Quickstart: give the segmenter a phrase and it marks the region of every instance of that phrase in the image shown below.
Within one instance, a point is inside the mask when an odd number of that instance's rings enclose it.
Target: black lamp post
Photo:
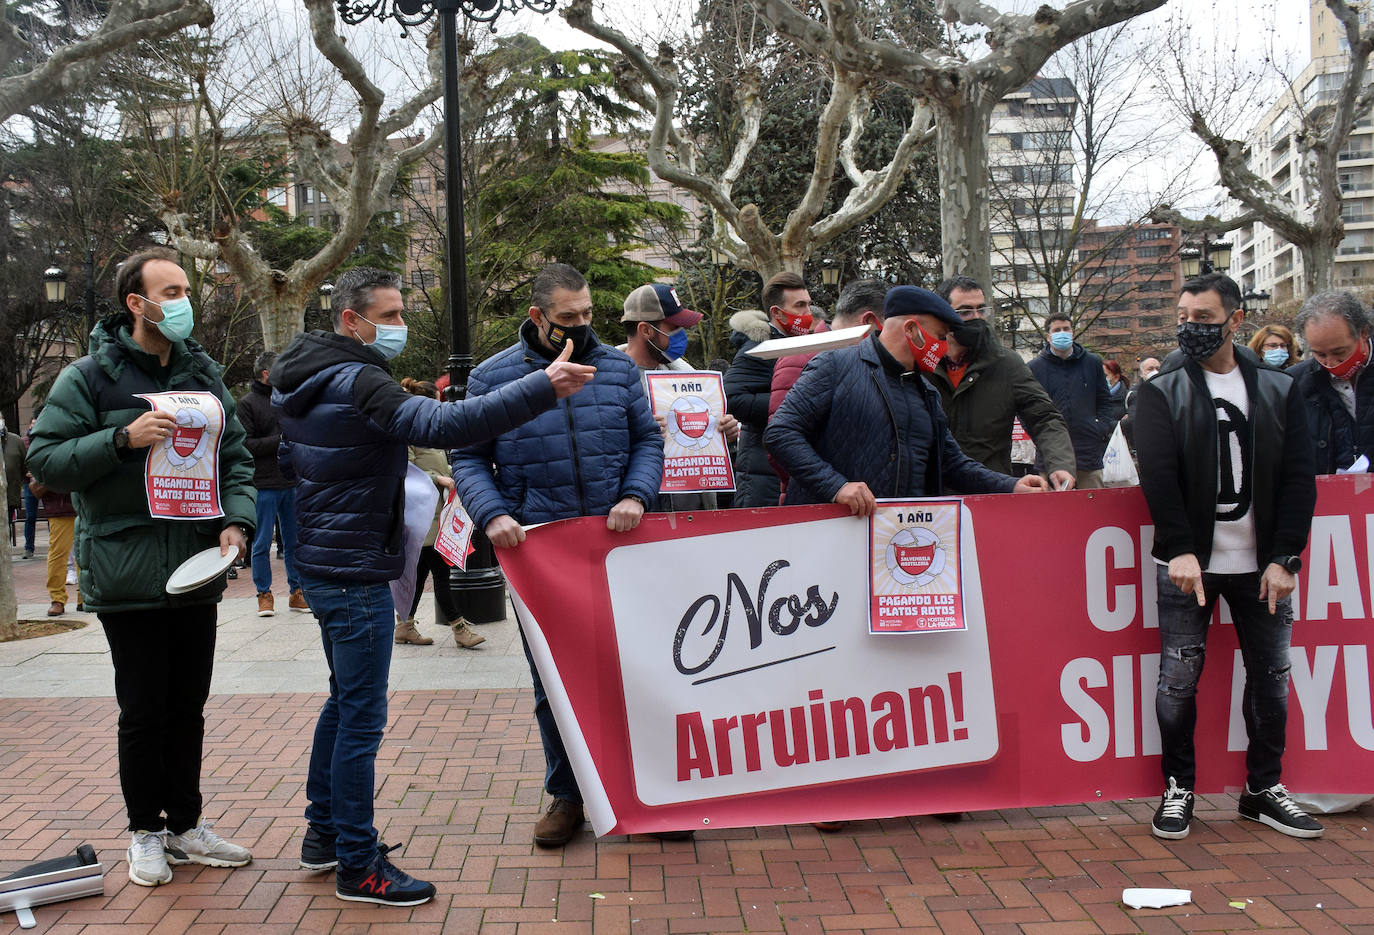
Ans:
[[[446,400],[463,399],[472,365],[466,275],[466,245],[463,207],[457,19],[459,12],[472,22],[491,23],[504,11],[526,9],[543,14],[553,10],[556,0],[337,0],[336,7],[342,21],[354,26],[370,18],[396,20],[404,36],[410,27],[427,23],[437,12],[439,21],[445,125],[446,259],[445,295],[448,303],[451,339]],[[498,621],[505,618],[505,586],[492,545],[480,529],[475,531],[472,542],[475,553],[469,556],[464,570],[450,568],[451,588],[463,618],[477,623]]]
[[[85,263],[85,282],[83,298],[83,307],[85,327],[85,342],[89,343],[89,335],[95,325],[96,305],[94,255],[94,247],[87,247]],[[45,295],[48,302],[55,305],[65,304],[67,291],[67,275],[62,269],[54,265],[44,271]]]
[[[1204,232],[1200,240],[1183,246],[1179,251],[1182,272],[1185,280],[1194,278],[1201,274],[1225,271],[1230,263],[1232,246],[1230,242],[1210,239],[1208,234]]]
[[[337,0],[336,6],[341,20],[350,25],[356,25],[370,18],[396,20],[404,36],[410,27],[427,23],[437,12],[440,29],[445,137],[446,240],[447,244],[445,292],[449,307],[451,352],[448,363],[449,385],[445,394],[449,401],[465,397],[467,379],[473,367],[468,314],[466,274],[466,245],[463,212],[463,185],[461,167],[459,60],[457,41],[457,16],[460,11],[470,22],[491,23],[504,11],[516,12],[523,8],[540,13],[549,13],[555,7],[555,0]]]
[[[1255,290],[1251,289],[1242,295],[1243,306],[1247,312],[1262,316],[1268,311],[1271,294],[1267,291]]]

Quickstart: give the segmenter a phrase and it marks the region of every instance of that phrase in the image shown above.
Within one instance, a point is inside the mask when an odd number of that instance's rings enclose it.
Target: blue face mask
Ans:
[[[668,343],[666,349],[661,351],[656,347],[653,348],[666,362],[676,360],[682,357],[688,346],[689,341],[686,329],[680,328],[669,336]],[[651,325],[661,335],[666,333],[655,326]]]
[[[380,352],[385,359],[389,360],[393,359],[403,351],[406,345],[408,336],[408,328],[404,325],[389,325],[372,322],[362,316],[358,316],[374,325],[376,332],[375,341],[366,343]]]
[[[161,333],[171,341],[182,341],[189,337],[194,327],[194,316],[191,301],[187,296],[160,303],[139,295],[146,302],[159,307],[164,316],[162,320],[154,323]]]
[[[1061,332],[1052,333],[1049,337],[1049,342],[1052,347],[1057,350],[1066,350],[1072,347],[1073,343],[1073,336],[1071,332]]]
[[[1279,367],[1286,363],[1289,357],[1289,351],[1285,348],[1274,348],[1263,351],[1263,358],[1267,364],[1275,367]]]

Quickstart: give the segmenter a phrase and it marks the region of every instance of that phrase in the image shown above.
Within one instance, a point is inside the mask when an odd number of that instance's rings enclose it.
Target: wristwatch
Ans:
[[[114,430],[113,440],[114,446],[117,451],[127,451],[130,447],[130,437],[127,427],[119,426]]]
[[[1271,558],[1271,561],[1282,566],[1289,572],[1295,574],[1299,572],[1303,566],[1301,558],[1295,555],[1278,555]]]

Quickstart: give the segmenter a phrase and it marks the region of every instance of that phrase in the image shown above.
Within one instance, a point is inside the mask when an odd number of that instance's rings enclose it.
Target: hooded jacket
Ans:
[[[895,363],[874,334],[857,346],[826,352],[812,360],[769,424],[766,436],[771,452],[790,474],[785,504],[831,503],[843,484],[862,480],[878,498],[903,498],[941,495],[947,485],[961,494],[1011,492],[1016,479],[987,470],[961,452],[945,422],[935,390],[917,373],[896,374]]]
[[[120,311],[97,323],[91,334],[90,355],[61,370],[31,434],[28,469],[39,482],[56,491],[72,491],[78,519],[75,556],[84,606],[90,612],[120,612],[218,602],[226,583],[224,575],[187,594],[168,595],[164,589],[171,572],[192,555],[218,544],[219,533],[230,524],[242,525],[251,537],[256,515],[251,461],[232,399],[221,379],[221,369],[193,340],[173,341],[167,367],[132,340],[130,315]],[[114,445],[114,432],[149,411],[149,404],[134,395],[172,390],[211,392],[218,397],[225,413],[218,465],[222,519],[173,520],[151,517],[145,487],[145,469],[149,448],[119,450]]]
[[[1201,366],[1176,350],[1167,357],[1157,376],[1139,386],[1134,417],[1141,484],[1155,527],[1152,555],[1164,563],[1183,554],[1195,554],[1204,571],[1210,561],[1218,501],[1218,433],[1216,409]],[[1255,522],[1257,559],[1261,572],[1275,556],[1301,554],[1307,541],[1316,500],[1312,444],[1301,395],[1291,374],[1267,366],[1250,349],[1236,345],[1235,354],[1249,395],[1249,438],[1241,440],[1241,450],[1249,459],[1248,471]]]
[[[409,445],[444,449],[495,437],[549,410],[557,399],[551,382],[543,373],[533,373],[488,396],[448,404],[408,393],[392,378],[386,361],[376,349],[332,332],[317,331],[297,336],[279,357],[269,375],[273,387],[272,404],[280,410],[284,456],[297,480],[298,543],[293,560],[302,574],[360,582],[393,581],[403,573],[404,477],[407,467]]]
[[[769,417],[769,403],[776,360],[755,358],[747,352],[762,341],[786,336],[772,325],[766,313],[760,310],[745,310],[731,316],[730,325],[733,330],[730,341],[737,350],[724,379],[727,411],[739,420],[742,429],[737,443],[735,507],[777,506],[779,500],[780,482],[769,461],[764,447],[763,436]]]
[[[1075,342],[1069,358],[1059,358],[1048,345],[1028,365],[1066,420],[1076,457],[1076,466],[1079,471],[1102,470],[1103,454],[1115,426],[1114,406],[1099,357]]]
[[[482,529],[493,519],[504,514],[525,525],[584,516],[607,515],[615,504],[627,497],[638,497],[649,511],[654,508],[663,470],[663,437],[650,411],[639,370],[631,357],[596,341],[575,361],[597,367],[593,380],[553,409],[511,431],[471,444],[451,454],[458,494],[477,528]],[[469,398],[486,399],[541,373],[551,361],[534,343],[537,339],[533,322],[525,321],[516,344],[483,362],[470,374]]]
[[[1018,418],[1034,442],[1048,474],[1061,470],[1075,472],[1075,454],[1067,423],[1049,395],[1017,353],[999,342],[985,319],[965,323],[978,329],[980,338],[976,346],[968,349],[971,358],[957,388],[943,365],[927,378],[938,391],[949,428],[963,452],[989,469],[1008,475],[1011,471],[1012,423]]]

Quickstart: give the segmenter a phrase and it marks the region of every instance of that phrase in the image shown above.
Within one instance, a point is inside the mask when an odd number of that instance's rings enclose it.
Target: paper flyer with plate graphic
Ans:
[[[475,550],[471,543],[473,531],[473,522],[463,506],[461,500],[453,489],[449,489],[447,495],[445,504],[438,517],[438,530],[434,547],[449,565],[465,570],[466,560]]]
[[[961,586],[960,535],[960,503],[956,500],[879,500],[870,520],[870,634],[888,634],[955,631],[966,629]]]
[[[225,424],[225,413],[218,397],[212,392],[168,392],[136,395],[148,401],[155,411],[167,413],[175,419],[177,425],[171,436],[150,446],[146,461],[145,484],[151,517],[179,520],[198,520],[222,517],[219,481],[220,448]]]
[[[714,371],[660,371],[645,373],[651,409],[654,415],[665,419],[664,470],[659,493],[690,493],[734,490],[734,477],[725,440],[717,426],[726,409],[722,375]]]

